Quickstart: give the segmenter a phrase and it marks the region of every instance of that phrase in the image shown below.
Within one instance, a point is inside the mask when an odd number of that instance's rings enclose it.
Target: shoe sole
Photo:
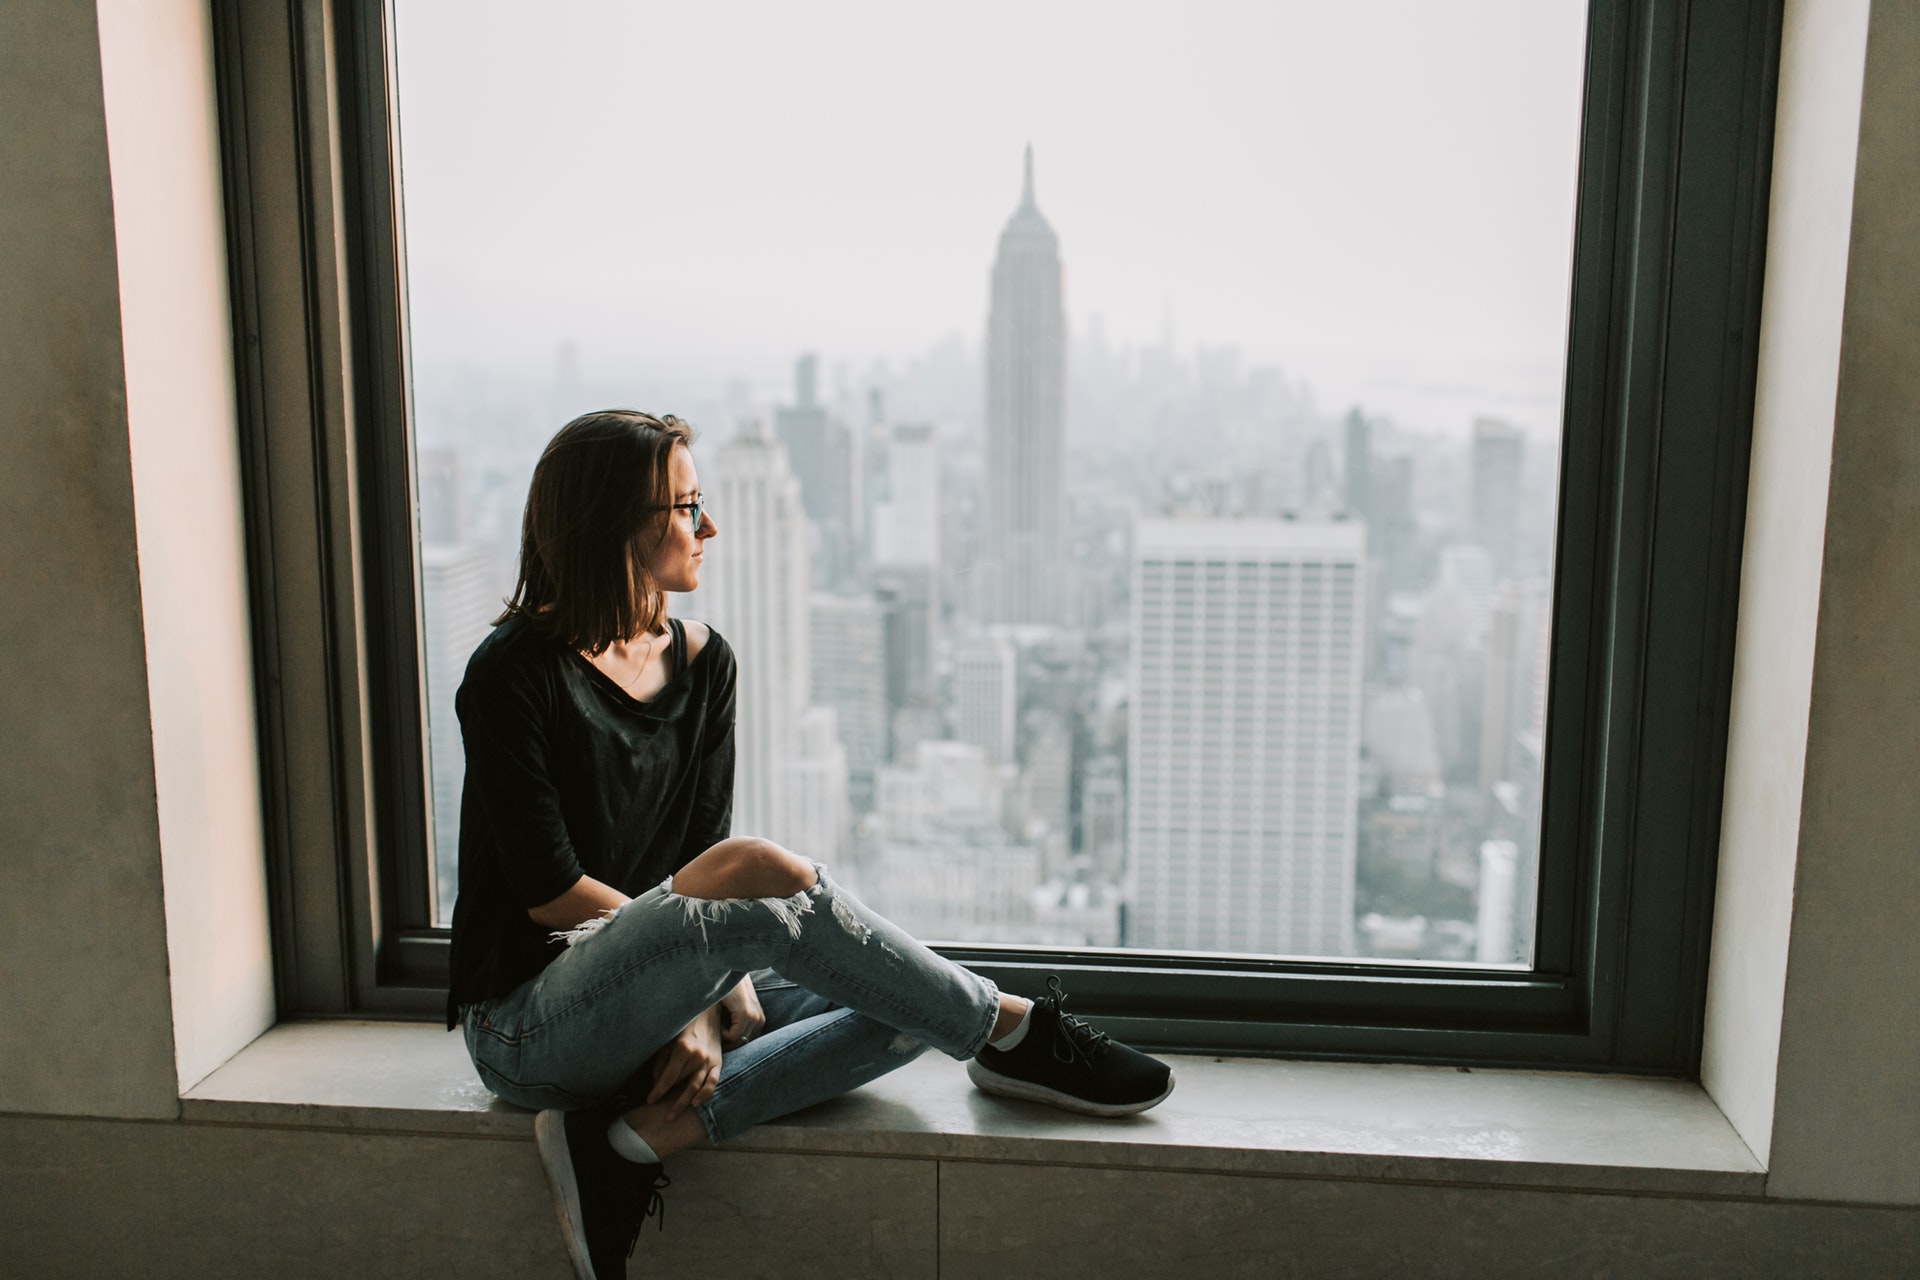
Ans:
[[[1173,1090],[1175,1081],[1171,1072],[1165,1090],[1152,1099],[1131,1103],[1098,1103],[1040,1085],[1001,1075],[982,1065],[976,1058],[967,1062],[967,1074],[977,1088],[989,1094],[1014,1099],[1038,1102],[1081,1114],[1103,1117],[1115,1117],[1136,1114],[1150,1109],[1165,1100]]]
[[[565,1114],[557,1110],[543,1110],[537,1115],[535,1125],[536,1144],[554,1200],[560,1227],[577,1280],[596,1280],[585,1240],[582,1213],[565,1126]]]

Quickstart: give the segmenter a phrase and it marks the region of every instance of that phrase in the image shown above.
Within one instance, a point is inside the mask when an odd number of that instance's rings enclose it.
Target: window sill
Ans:
[[[932,1053],[857,1093],[752,1130],[725,1150],[1060,1165],[1099,1168],[1757,1198],[1764,1193],[1765,1172],[1711,1100],[1694,1083],[1628,1076],[1173,1056],[1179,1086],[1169,1102],[1138,1118],[1105,1122],[985,1097],[970,1086],[957,1063]],[[422,1023],[284,1023],[260,1038],[182,1097],[184,1119],[212,1123],[531,1140],[532,1114],[496,1100],[475,1078],[458,1035]]]

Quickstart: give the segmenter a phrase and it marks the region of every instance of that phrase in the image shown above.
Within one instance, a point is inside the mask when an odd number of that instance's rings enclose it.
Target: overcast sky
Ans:
[[[1506,397],[1532,426],[1557,412],[1572,224],[1585,10],[1577,0],[1382,0],[1058,4],[981,0],[950,6],[845,0],[747,4],[397,0],[397,32],[413,324],[421,358],[546,371],[559,341],[575,341],[592,376],[780,379],[801,349],[856,366],[914,355],[954,333],[979,344],[995,237],[1018,201],[1022,147],[1035,146],[1039,203],[1063,241],[1069,323],[1080,332],[1097,315],[1113,342],[1158,342],[1170,318],[1178,345],[1233,344],[1312,382],[1324,405],[1360,396],[1403,413],[1443,415]]]

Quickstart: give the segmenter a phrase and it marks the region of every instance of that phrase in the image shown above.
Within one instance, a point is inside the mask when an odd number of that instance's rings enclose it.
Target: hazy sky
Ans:
[[[746,4],[397,0],[400,91],[415,344],[424,360],[549,369],[557,342],[576,341],[590,375],[779,379],[801,349],[855,365],[915,355],[953,333],[980,342],[995,238],[1018,201],[1022,147],[1035,145],[1039,203],[1061,237],[1071,326],[1099,317],[1114,342],[1158,342],[1170,317],[1178,344],[1231,344],[1312,381],[1324,404],[1363,395],[1392,409],[1395,390],[1475,387],[1459,404],[1512,398],[1522,419],[1556,412],[1573,210],[1585,6],[1575,0],[1388,0],[1057,4],[982,0],[951,6],[835,0]]]

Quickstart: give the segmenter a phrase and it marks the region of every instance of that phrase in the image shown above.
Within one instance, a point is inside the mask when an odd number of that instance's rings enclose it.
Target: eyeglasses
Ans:
[[[670,504],[668,509],[678,511],[687,511],[690,516],[690,527],[697,532],[701,526],[706,503],[705,495],[698,495],[691,502]]]

